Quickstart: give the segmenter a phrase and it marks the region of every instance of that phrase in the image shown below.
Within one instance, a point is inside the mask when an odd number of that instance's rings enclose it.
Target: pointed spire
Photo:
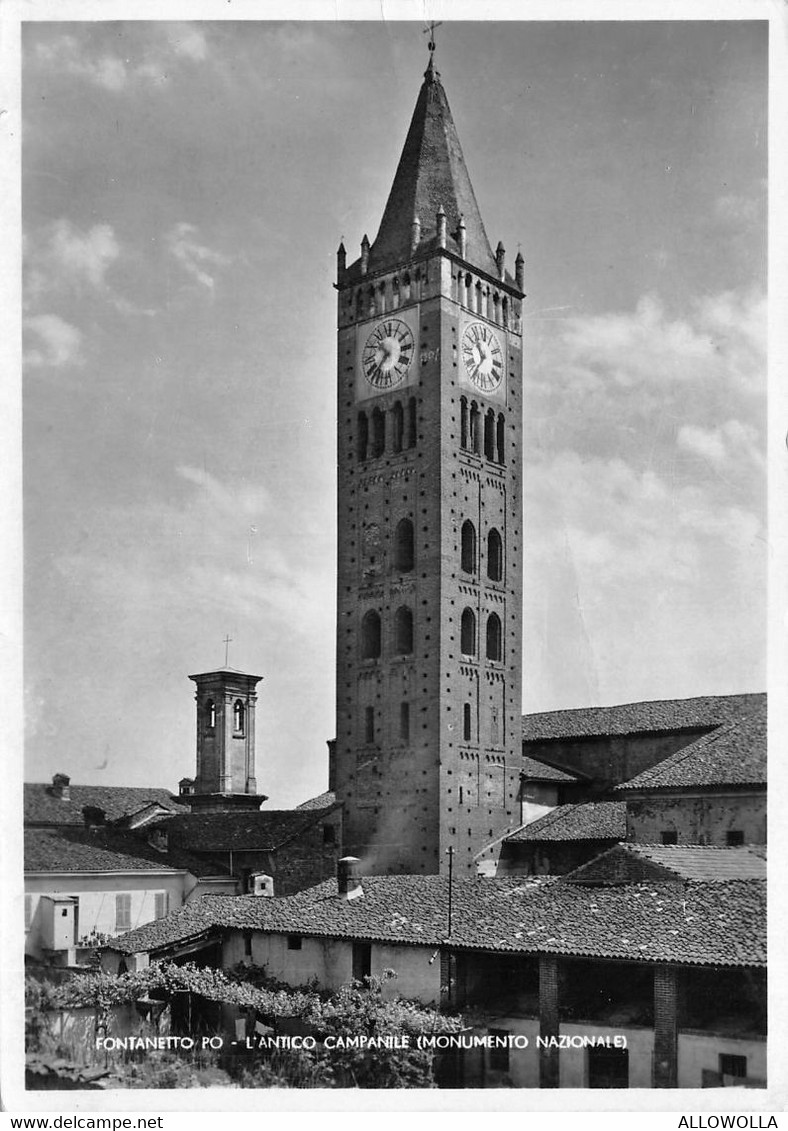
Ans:
[[[361,242],[361,273],[366,274],[368,268],[368,264],[370,248],[368,237],[365,232]]]
[[[337,252],[337,279],[339,283],[342,279],[346,269],[346,251],[343,240],[339,246]]]
[[[515,260],[515,282],[518,289],[522,292],[524,285],[524,258],[519,250]]]
[[[437,242],[438,206],[443,207],[447,223],[446,249],[460,255],[473,265],[491,274],[496,273],[496,262],[485,231],[447,99],[432,57],[433,48],[378,233],[369,253],[368,270],[373,271],[401,262],[411,256],[412,222],[415,215],[421,218],[420,247]],[[460,251],[457,235],[462,214],[466,230],[466,245],[464,253]]]

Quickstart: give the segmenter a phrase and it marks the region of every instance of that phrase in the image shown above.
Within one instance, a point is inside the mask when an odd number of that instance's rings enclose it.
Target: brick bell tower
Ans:
[[[344,852],[360,857],[365,872],[434,873],[446,870],[451,846],[458,871],[475,871],[474,855],[494,837],[515,826],[521,761],[522,493],[522,311],[524,262],[518,253],[513,276],[506,271],[504,246],[491,251],[430,43],[430,59],[377,237],[372,244],[364,237],[359,258],[348,266],[343,245],[338,250],[338,568],[336,748],[334,786],[345,807]]]
[[[262,678],[226,666],[213,671],[188,676],[195,683],[196,719],[196,775],[192,790],[183,798],[192,808],[225,810],[241,808],[258,809],[266,797],[257,792],[255,765],[255,717],[257,696],[256,687]]]

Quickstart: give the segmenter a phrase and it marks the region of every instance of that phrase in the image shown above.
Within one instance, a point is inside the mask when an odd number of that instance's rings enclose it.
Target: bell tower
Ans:
[[[192,808],[210,809],[245,808],[258,809],[266,797],[257,793],[255,766],[255,716],[257,695],[256,688],[262,678],[227,667],[189,677],[196,685],[195,694],[197,723],[196,776],[191,791],[182,794]]]
[[[448,867],[448,848],[459,871],[475,871],[474,855],[490,840],[515,826],[521,757],[522,489],[522,344],[523,256],[517,255],[513,277],[506,269],[503,244],[491,250],[430,44],[430,59],[376,239],[362,239],[360,257],[348,265],[344,245],[338,250],[338,578],[335,788],[345,807],[344,853],[359,857],[366,872],[436,873]]]

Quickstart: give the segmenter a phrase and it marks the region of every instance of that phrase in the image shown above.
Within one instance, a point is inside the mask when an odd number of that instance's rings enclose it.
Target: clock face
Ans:
[[[378,390],[386,390],[395,387],[404,380],[411,365],[414,353],[414,340],[410,328],[401,320],[392,318],[383,321],[372,331],[363,348],[361,361],[364,374],[368,383]]]
[[[492,328],[481,322],[474,322],[467,325],[462,336],[461,346],[463,362],[469,378],[482,392],[492,392],[500,386],[503,375],[503,355],[498,338]]]

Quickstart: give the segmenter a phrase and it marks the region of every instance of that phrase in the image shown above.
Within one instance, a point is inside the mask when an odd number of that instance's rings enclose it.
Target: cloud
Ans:
[[[231,261],[229,257],[197,241],[197,228],[189,223],[181,222],[173,227],[165,236],[165,244],[170,252],[184,270],[202,286],[212,291],[215,285],[215,275],[210,272],[209,268],[228,266]]]
[[[105,288],[107,272],[120,256],[120,247],[112,227],[107,224],[97,224],[84,232],[65,217],[52,222],[36,239],[28,241],[26,289],[29,296],[35,296],[63,286],[83,288],[87,286],[99,290]]]
[[[34,58],[51,72],[59,72],[82,79],[106,91],[118,94],[135,85],[155,89],[169,83],[174,68],[185,63],[202,63],[210,57],[206,33],[197,25],[186,23],[151,23],[131,32],[125,28],[122,54],[98,44],[89,35],[59,34],[37,41]]]
[[[27,334],[32,334],[38,343],[25,351],[24,360],[29,367],[62,367],[68,365],[77,365],[82,363],[81,347],[83,336],[79,329],[58,316],[53,314],[40,314],[28,317],[24,321],[24,327]]]
[[[253,485],[243,484],[230,491],[217,479],[207,471],[186,465],[176,467],[176,473],[183,479],[201,487],[208,498],[226,514],[231,515],[260,516],[270,508],[271,502],[269,491],[261,484]]]
[[[677,434],[677,445],[689,452],[700,457],[718,468],[733,467],[743,458],[751,461],[761,469],[765,468],[765,455],[755,429],[737,420],[730,420],[716,428],[706,428],[696,425],[682,425]]]

